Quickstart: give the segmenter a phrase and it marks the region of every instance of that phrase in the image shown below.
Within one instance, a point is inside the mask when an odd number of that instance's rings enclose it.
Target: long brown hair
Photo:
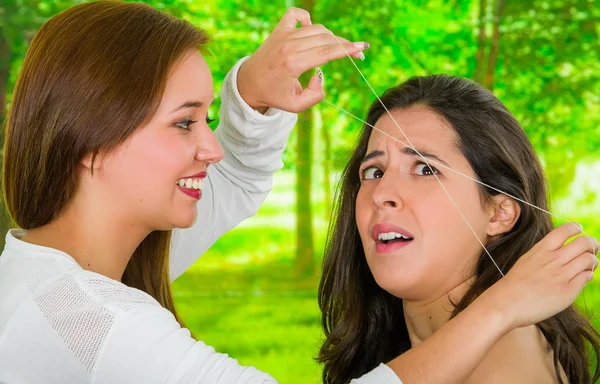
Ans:
[[[129,138],[136,129],[149,121],[159,105],[170,70],[188,51],[201,50],[209,40],[205,32],[188,23],[143,4],[112,1],[101,1],[83,4],[67,9],[44,24],[31,42],[15,87],[12,103],[9,110],[4,155],[3,191],[8,213],[16,224],[23,229],[32,229],[48,224],[59,216],[76,193],[78,182],[78,168],[85,156],[110,152]],[[145,238],[135,251],[122,277],[123,283],[147,292],[178,318],[174,307],[169,278],[169,252],[171,231],[154,231]]]
[[[411,346],[400,300],[378,286],[368,267],[355,220],[355,201],[360,186],[359,168],[366,151],[371,131],[371,127],[365,126],[356,148],[342,176],[337,198],[336,215],[329,231],[319,292],[319,302],[326,339],[317,358],[324,364],[323,381],[329,384],[344,384],[407,351]],[[459,149],[469,162],[480,181],[542,208],[548,210],[547,190],[543,170],[530,142],[517,121],[500,101],[486,89],[469,80],[443,75],[413,78],[385,92],[381,99],[389,110],[402,109],[418,104],[426,106],[446,120],[457,133]],[[570,383],[585,384],[595,383],[600,375],[597,367],[592,378],[590,349],[594,350],[595,362],[600,362],[600,335],[587,320],[572,306],[537,325],[554,351],[554,366],[560,383],[564,384],[560,370],[562,366]],[[521,214],[513,229],[487,248],[501,269],[506,273],[524,253],[553,229],[550,215],[520,202]],[[455,306],[454,317],[500,278],[500,274],[483,251],[475,268],[475,281],[468,291]],[[369,109],[366,121],[373,126],[386,111],[376,100]],[[484,201],[499,193],[486,187],[480,187],[480,195]]]

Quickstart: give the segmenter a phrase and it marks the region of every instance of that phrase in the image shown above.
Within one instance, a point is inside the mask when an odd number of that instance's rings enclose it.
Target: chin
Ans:
[[[417,301],[426,299],[428,294],[427,289],[428,283],[424,287],[422,283],[425,279],[417,277],[417,274],[412,274],[408,276],[400,274],[381,273],[383,274],[374,274],[375,279],[378,286],[395,297],[405,300]]]
[[[171,230],[177,228],[185,229],[191,227],[195,223],[197,216],[197,211],[191,212],[183,212],[176,216],[167,218],[162,226],[164,230]]]
[[[195,215],[191,215],[188,217],[182,218],[178,220],[175,226],[177,228],[189,228],[193,226],[196,221],[197,217],[196,213]]]

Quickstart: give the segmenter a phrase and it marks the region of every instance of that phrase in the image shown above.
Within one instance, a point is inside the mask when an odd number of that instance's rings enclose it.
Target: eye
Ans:
[[[370,166],[361,171],[362,179],[365,180],[380,178],[383,176],[383,172],[381,170],[374,166]]]
[[[206,123],[210,125],[212,123],[216,120],[215,119],[211,119],[211,118],[207,116],[206,119]]]
[[[198,122],[188,118],[182,121],[175,123],[175,127],[176,126],[182,129],[190,131],[190,126],[195,123]]]
[[[436,175],[440,173],[435,167],[430,166],[425,163],[421,162],[418,162],[415,168],[415,171],[418,176],[431,176]]]

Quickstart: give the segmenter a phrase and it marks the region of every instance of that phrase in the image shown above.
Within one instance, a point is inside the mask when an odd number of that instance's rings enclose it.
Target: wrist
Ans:
[[[485,323],[498,332],[500,337],[518,327],[516,323],[516,317],[510,309],[510,305],[504,305],[507,293],[498,288],[498,282],[481,294],[468,308],[470,308],[476,312],[486,320]]]
[[[255,98],[252,92],[252,88],[257,88],[252,83],[250,75],[246,74],[247,68],[247,61],[241,65],[238,71],[237,79],[237,84],[239,93],[241,97],[248,106],[262,114],[263,114],[270,108],[259,100]]]

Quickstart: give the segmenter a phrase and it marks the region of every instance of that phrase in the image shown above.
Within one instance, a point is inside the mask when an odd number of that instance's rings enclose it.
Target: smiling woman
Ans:
[[[302,111],[323,99],[323,89],[317,73],[304,90],[296,79],[301,73],[345,54],[345,49],[357,54],[365,48],[349,42],[343,48],[323,26],[312,26],[307,12],[290,8],[279,26],[252,57],[238,61],[225,80],[222,91],[221,123],[213,135],[207,114],[214,96],[212,75],[202,54],[209,39],[203,30],[146,5],[116,1],[96,1],[72,7],[50,19],[33,38],[15,88],[8,119],[4,156],[4,196],[8,211],[19,229],[10,229],[0,263],[0,383],[31,382],[163,383],[168,382],[273,382],[270,376],[250,367],[244,367],[193,338],[177,315],[169,283],[194,262],[219,236],[256,211],[271,188],[273,172],[282,166],[281,156],[297,116],[287,111]]]
[[[327,339],[321,348],[320,360],[325,363],[324,382],[339,384],[421,344],[437,332],[448,321],[460,313],[512,268],[523,255],[552,230],[543,171],[530,142],[518,123],[500,101],[486,89],[469,80],[443,75],[413,78],[387,92],[372,104],[366,119],[367,123],[352,157],[342,176],[337,215],[329,235],[319,296]],[[595,361],[600,362],[600,335],[573,306],[556,315],[533,326],[518,329],[508,333],[496,343],[483,361],[465,382],[524,383],[594,383],[600,376],[598,370],[592,375],[588,347],[593,348]],[[597,252],[598,242],[583,235],[565,247],[591,253]],[[505,192],[501,193],[475,183],[469,177]],[[508,195],[532,204],[540,209],[519,202]],[[577,265],[565,257],[565,265]]]

